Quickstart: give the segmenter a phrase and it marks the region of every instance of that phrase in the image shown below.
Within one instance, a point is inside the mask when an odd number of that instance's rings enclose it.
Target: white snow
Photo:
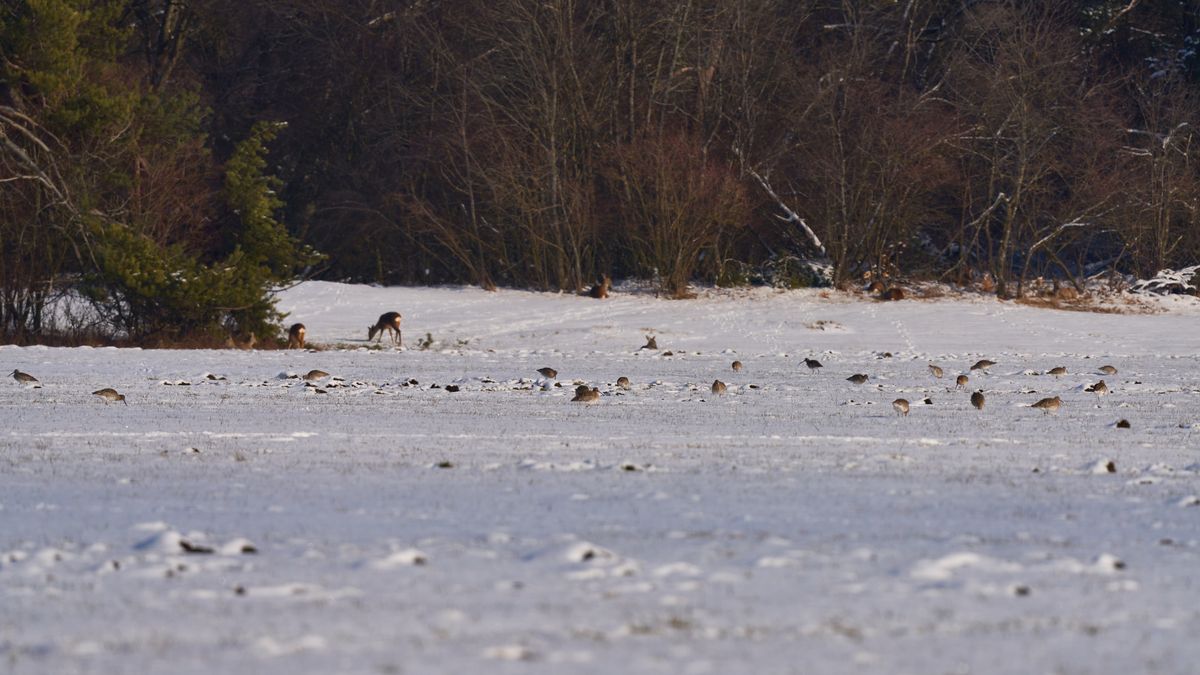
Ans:
[[[619,291],[605,302],[564,294],[448,288],[376,288],[309,281],[282,294],[281,305],[323,351],[195,351],[0,347],[0,365],[38,376],[42,389],[0,382],[0,663],[6,673],[393,673],[1194,672],[1200,651],[1200,313],[1193,297],[1170,296],[1156,314],[1087,314],[966,298],[880,303],[833,292],[714,291],[684,302]],[[403,313],[404,350],[367,348],[367,326],[386,310]],[[577,383],[600,388],[596,405],[570,404]],[[107,405],[89,392],[115,387],[130,405]],[[1064,403],[1056,416],[1028,406],[1056,394]],[[1101,376],[1112,390],[1103,399],[1082,390]],[[908,417],[896,416],[890,403],[901,396],[913,403]],[[315,368],[333,375],[312,384],[300,378]],[[997,362],[988,372],[966,370],[983,357]],[[982,412],[968,402],[977,388],[988,397]],[[708,389],[717,377],[730,386],[721,398]],[[871,376],[862,386],[845,381],[857,372]],[[639,349],[653,334],[661,350]],[[809,373],[806,356],[825,365]]]

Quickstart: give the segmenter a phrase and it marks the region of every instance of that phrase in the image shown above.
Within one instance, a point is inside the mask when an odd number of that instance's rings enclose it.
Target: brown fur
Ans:
[[[981,291],[985,293],[990,293],[996,290],[996,285],[994,279],[990,273],[985,273],[982,278],[980,285]]]
[[[906,295],[903,289],[899,287],[892,287],[884,291],[880,296],[880,300],[891,301],[896,301],[905,299]]]
[[[1070,301],[1079,300],[1079,292],[1072,286],[1068,285],[1064,286],[1059,284],[1058,280],[1055,280],[1053,286],[1053,297],[1059,300]]]
[[[288,334],[288,349],[304,349],[305,343],[306,327],[301,323],[295,323],[289,327]]]
[[[602,275],[596,284],[591,287],[587,293],[588,296],[595,299],[604,299],[608,298],[611,285],[611,278],[607,275]]]
[[[381,315],[375,324],[368,327],[368,341],[375,339],[376,335],[379,335],[381,341],[383,332],[386,331],[390,332],[393,344],[402,345],[401,323],[402,315],[397,312],[388,312]]]

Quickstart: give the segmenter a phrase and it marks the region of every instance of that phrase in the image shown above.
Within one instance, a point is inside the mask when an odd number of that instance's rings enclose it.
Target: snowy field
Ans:
[[[621,293],[604,302],[564,295],[466,289],[382,289],[313,282],[288,291],[280,303],[325,351],[163,351],[0,347],[0,365],[36,375],[42,388],[0,383],[0,673],[287,673],[1196,673],[1200,656],[1200,311],[1191,299],[1154,315],[1090,314],[1037,309],[985,299],[884,303],[813,292],[738,291],[679,302]],[[366,350],[366,326],[388,309],[403,312],[405,350]],[[997,363],[957,391],[953,379],[983,357]],[[600,388],[598,404],[570,403],[576,380]],[[1055,394],[1064,402],[1057,416],[1028,406]],[[128,406],[90,396],[102,386],[127,394]],[[311,386],[296,378],[313,368],[333,374]],[[1102,398],[1083,389],[1103,378],[1112,392]],[[898,396],[913,402],[907,418],[891,409]],[[970,391],[987,396],[982,412],[970,406]],[[708,390],[716,377],[729,384],[723,397]],[[559,388],[536,371],[557,368]],[[638,349],[654,334],[660,350]],[[810,373],[806,356],[825,365]]]

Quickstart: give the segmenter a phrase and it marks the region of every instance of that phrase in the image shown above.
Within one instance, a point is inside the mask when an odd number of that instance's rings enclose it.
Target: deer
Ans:
[[[368,341],[375,339],[378,333],[381,342],[383,332],[386,330],[390,332],[393,343],[402,345],[401,325],[402,315],[397,312],[388,312],[381,315],[375,324],[368,327]]]
[[[1072,286],[1064,286],[1060,284],[1058,279],[1053,279],[1052,296],[1058,300],[1073,301],[1079,299],[1079,292]]]
[[[587,293],[588,296],[595,299],[604,299],[608,298],[609,292],[611,285],[611,278],[606,274],[600,277],[595,285],[590,288]]]
[[[301,323],[295,323],[290,326],[288,330],[288,349],[304,349],[305,343],[306,327]]]

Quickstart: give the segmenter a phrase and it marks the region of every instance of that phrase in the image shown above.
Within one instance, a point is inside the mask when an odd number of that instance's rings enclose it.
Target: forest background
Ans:
[[[139,344],[199,343],[278,330],[272,291],[301,277],[401,284],[461,283],[575,291],[602,275],[649,280],[669,296],[685,296],[689,283],[860,286],[876,280],[941,280],[1019,298],[1041,277],[1078,287],[1095,275],[1142,276],[1200,261],[1200,6],[1192,0],[669,0],[5,0],[0,6],[0,340],[19,343],[119,339]],[[63,299],[88,311],[63,314]]]

